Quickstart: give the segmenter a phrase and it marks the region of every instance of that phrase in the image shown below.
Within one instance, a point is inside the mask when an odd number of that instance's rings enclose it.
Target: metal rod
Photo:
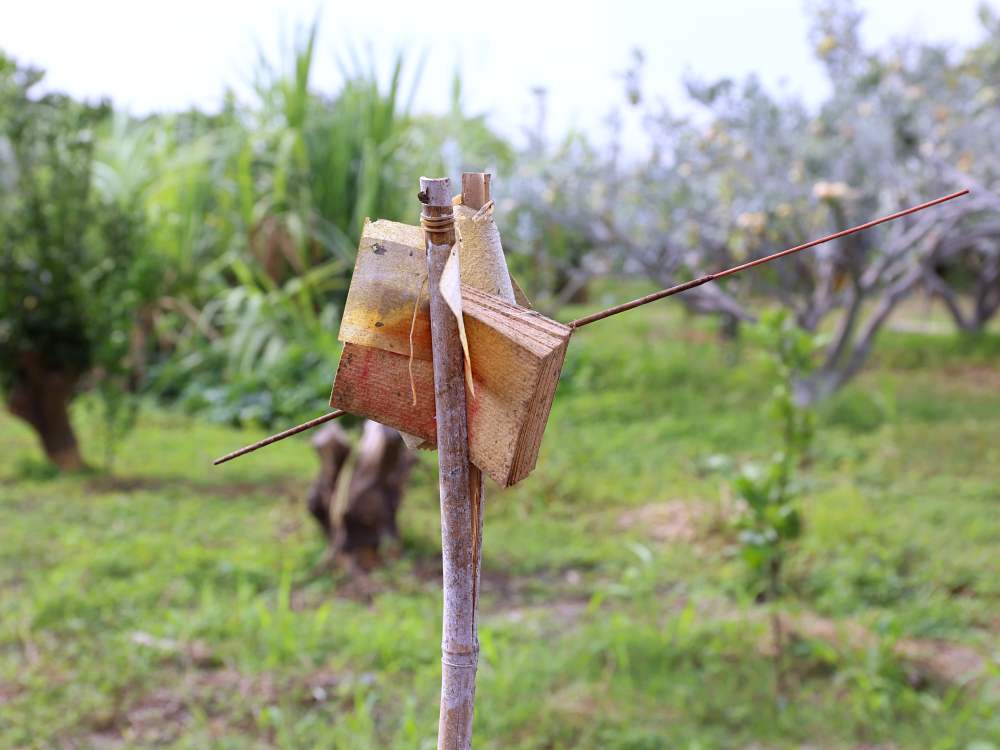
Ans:
[[[213,465],[219,465],[277,442],[343,416],[348,413],[342,410],[336,410],[251,444],[225,455],[213,461]]]
[[[838,239],[943,203],[970,193],[969,188],[959,191],[856,226],[826,236],[722,271],[685,282],[650,294],[645,296],[580,318],[569,323],[569,327],[575,329],[635,308],[679,293],[742,271],[833,240]]]
[[[970,190],[964,189],[938,198],[827,236],[712,274],[706,275],[650,294],[645,296],[580,318],[567,324],[575,330],[589,324],[696,287],[772,261],[873,227],[929,208],[968,194]],[[249,445],[215,460],[212,465],[221,464],[342,416],[347,412],[337,410]]]

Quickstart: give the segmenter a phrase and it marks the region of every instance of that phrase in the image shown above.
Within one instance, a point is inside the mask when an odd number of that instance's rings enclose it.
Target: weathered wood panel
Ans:
[[[419,359],[431,361],[429,302],[426,280],[427,272],[423,230],[419,227],[383,220],[373,222],[366,221],[359,247],[355,268],[345,305],[339,336],[341,341],[374,347],[401,354],[409,354],[410,327],[415,301],[420,293],[417,325],[413,337],[414,354]]]
[[[463,310],[471,355],[476,397],[467,396],[467,415],[471,460],[502,487],[516,483],[534,468],[571,332],[568,327],[463,284]],[[345,347],[331,397],[331,405],[413,434],[435,445],[433,373],[429,358],[415,346],[412,369],[418,404],[412,405],[408,354],[347,343]],[[418,309],[417,330],[424,324]]]

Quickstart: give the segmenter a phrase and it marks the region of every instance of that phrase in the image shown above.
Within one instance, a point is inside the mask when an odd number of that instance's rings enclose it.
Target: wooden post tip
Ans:
[[[450,179],[446,177],[440,178],[431,178],[420,176],[420,191],[418,194],[418,198],[424,205],[432,207],[452,207],[452,197],[450,185]]]

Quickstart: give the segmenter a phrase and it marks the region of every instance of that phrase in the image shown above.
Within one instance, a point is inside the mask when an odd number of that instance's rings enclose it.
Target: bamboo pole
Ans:
[[[466,417],[466,398],[462,352],[456,320],[440,292],[440,278],[455,239],[450,181],[446,178],[433,179],[421,177],[419,199],[424,204],[421,217],[426,239],[431,335],[434,376],[442,540],[443,588],[442,681],[438,741],[438,750],[470,750],[478,647],[475,631],[476,588],[476,532],[479,521],[472,510],[479,505],[479,491],[473,491],[473,480],[479,487],[481,480],[470,472]]]
[[[472,209],[477,210],[483,207],[491,198],[491,174],[480,172],[464,172],[462,176],[462,204]]]
[[[470,504],[473,516],[472,521],[474,579],[473,600],[473,638],[478,654],[478,610],[484,517],[485,509],[485,487],[484,476],[481,470],[470,462],[469,466],[470,478]],[[471,209],[478,210],[491,201],[491,174],[480,172],[464,172],[462,176],[462,204]]]

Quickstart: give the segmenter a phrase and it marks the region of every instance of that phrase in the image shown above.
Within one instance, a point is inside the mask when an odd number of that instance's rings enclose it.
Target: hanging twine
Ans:
[[[412,406],[417,407],[417,394],[413,372],[414,350],[414,341],[413,339],[416,321],[424,286],[427,280],[427,274],[423,274],[420,278],[420,282],[415,297],[409,333],[409,347],[408,370],[412,401]]]

